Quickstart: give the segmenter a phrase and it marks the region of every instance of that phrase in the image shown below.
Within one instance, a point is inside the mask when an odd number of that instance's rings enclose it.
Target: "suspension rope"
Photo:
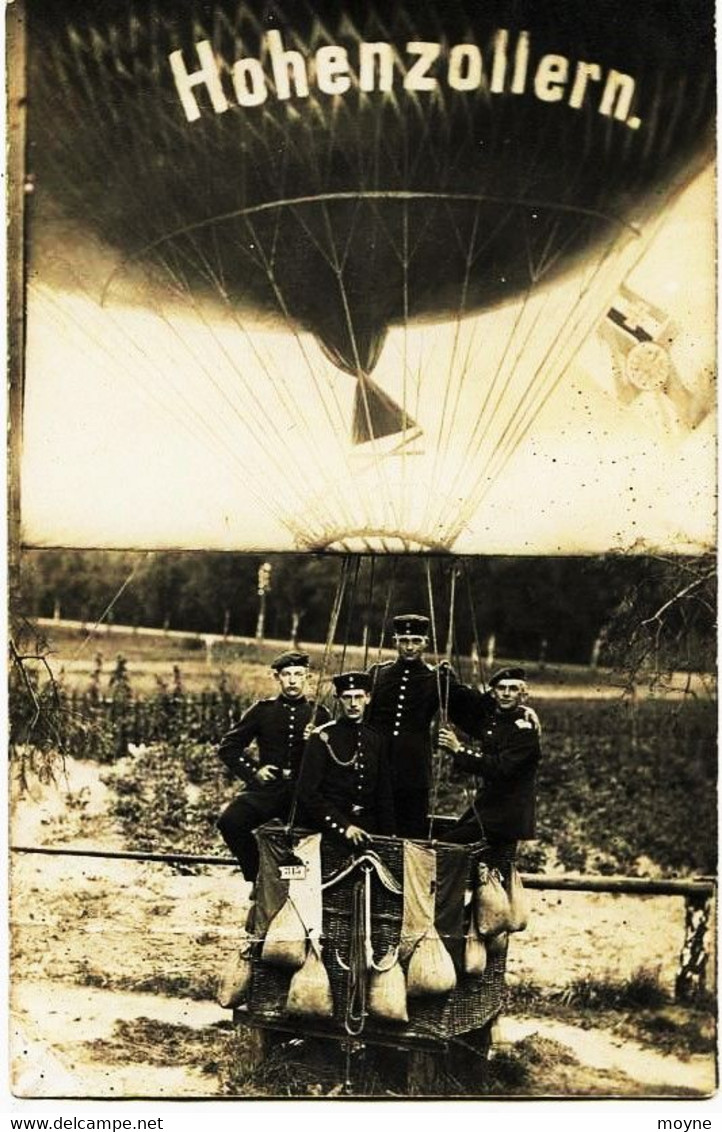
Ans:
[[[387,588],[386,599],[383,614],[378,647],[376,664],[374,669],[371,693],[372,697],[374,691],[379,671],[379,667],[382,662],[384,642],[389,612],[396,581],[397,565],[398,559],[394,556],[392,560],[391,580]]]
[[[434,668],[439,706],[439,726],[446,726],[448,718],[448,709],[450,676],[447,668],[445,675],[446,688],[442,695],[442,689],[436,625],[431,575],[430,560],[426,559],[426,570],[432,641],[435,658],[435,664]],[[440,756],[438,751],[432,755],[432,783],[431,800],[427,838],[432,839],[434,820],[434,814],[438,793],[440,777]],[[450,600],[451,613],[453,617],[453,608]]]
[[[368,668],[370,629],[368,620],[372,605],[374,594],[375,566],[375,555],[371,555],[370,562],[370,566],[369,583],[366,602],[366,618],[364,640],[364,652],[362,666],[364,671]]]
[[[365,1026],[366,1014],[367,975],[364,942],[364,889],[365,883],[363,879],[355,883],[352,895],[352,921],[348,964],[347,999],[344,1023],[346,1031],[350,1036],[355,1037],[361,1034]]]
[[[347,650],[351,629],[352,618],[355,611],[356,599],[356,593],[360,569],[360,556],[354,555],[354,570],[347,610],[346,622],[340,662],[339,672],[343,672],[345,668]]]
[[[141,565],[147,561],[153,556],[153,552],[147,552],[142,558],[135,563],[129,575],[123,582],[112,599],[105,608],[98,619],[90,629],[73,656],[74,660],[78,658],[92,638],[95,632],[104,621],[134,577]]]
[[[479,681],[486,690],[486,675],[481,653],[481,647],[479,635],[475,608],[468,565],[464,563],[464,571],[469,609],[469,613],[472,629],[476,662],[476,666],[478,670]],[[472,665],[472,678],[474,674]]]
[[[315,725],[320,699],[320,690],[326,674],[329,659],[337,627],[347,581],[349,566],[349,557],[343,556],[331,615],[326,640],[321,666],[317,682],[310,722],[311,728]],[[304,760],[302,755],[294,788],[287,826],[287,833],[290,841],[293,834]]]
[[[437,688],[437,694],[440,710],[440,721],[443,725],[446,721],[443,713],[442,706],[441,678],[439,668],[439,657],[435,614],[434,609],[433,590],[432,586],[430,560],[427,558],[425,563],[426,569],[427,586],[433,651],[434,649],[435,667],[434,665]]]
[[[325,203],[335,201],[367,200],[434,201],[476,202],[516,206],[527,209],[542,209],[561,214],[572,214],[622,226],[635,235],[639,234],[638,228],[617,215],[598,210],[546,199],[500,196],[488,193],[477,193],[399,190],[354,190],[311,194],[264,202],[214,215],[167,232],[127,255],[114,274],[128,263],[143,257],[180,236],[237,218],[261,214],[282,208],[296,209],[299,205]]]
[[[173,420],[213,457],[224,461],[232,478],[254,497],[260,507],[265,508],[295,537],[300,537],[292,518],[282,512],[278,505],[253,487],[253,467],[239,456],[237,443],[233,444],[219,432],[189,399],[182,383],[176,385],[171,367],[157,367],[145,346],[135,340],[115,314],[108,310],[104,310],[102,333],[93,333],[87,321],[77,317],[70,302],[65,297],[62,303],[39,284],[31,288],[63,332],[73,325],[107,358],[110,373],[115,367],[123,381],[130,380],[145,399],[154,404],[165,419]],[[108,345],[111,330],[115,331],[121,343],[116,352]],[[126,358],[129,348],[134,355],[134,364],[125,366],[121,372],[119,358]],[[87,301],[97,306],[94,299],[80,281],[79,287]],[[159,396],[158,385],[165,386],[165,396]],[[165,322],[165,316],[156,310],[160,320]],[[66,265],[69,274],[73,275],[72,266]]]

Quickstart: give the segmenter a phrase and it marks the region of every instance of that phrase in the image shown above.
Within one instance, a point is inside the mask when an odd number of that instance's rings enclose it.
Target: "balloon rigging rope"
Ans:
[[[368,590],[366,598],[366,631],[364,635],[364,652],[362,666],[365,671],[368,667],[369,645],[369,639],[368,618],[372,609],[374,594],[376,555],[372,554],[370,557],[370,565]]]
[[[354,554],[354,569],[347,611],[345,628],[340,661],[339,671],[343,672],[345,669],[347,650],[351,633],[351,625],[356,605],[356,597],[361,561],[360,556]]]
[[[354,354],[355,363],[357,367],[357,379],[362,399],[368,432],[371,438],[374,471],[383,496],[390,504],[394,525],[400,525],[394,493],[390,489],[385,464],[380,455],[376,442],[368,399],[368,392],[360,359],[354,326],[337,251],[333,241],[333,230],[327,210],[324,204],[323,213],[328,235],[333,251],[331,266],[336,275],[343,303],[345,319]]]
[[[337,443],[340,446],[336,430],[344,425],[344,416],[333,385],[331,387],[334,406],[336,415],[332,416],[328,406],[326,391],[329,383],[319,379],[317,375],[317,368],[309,358],[303,339],[289,313],[282,289],[273,267],[273,262],[265,253],[259,236],[251,221],[246,218],[245,223],[261,254],[263,265],[288,328],[294,334],[308,371],[313,381]],[[313,287],[313,280],[309,283]]]
[[[587,208],[541,199],[468,193],[401,190],[354,190],[348,191],[310,194],[267,201],[217,214],[177,228],[137,248],[128,254],[106,282],[106,290],[111,284],[114,276],[128,264],[144,256],[181,236],[238,218],[256,215],[282,208],[297,208],[303,205],[360,199],[369,200],[399,200],[404,201],[438,200],[509,205],[533,209],[541,209],[568,214],[575,214],[618,224],[637,234],[636,227],[618,216]]]
[[[408,334],[410,327],[408,273],[413,251],[409,248],[408,205],[414,201],[438,201],[450,217],[455,202],[476,203],[472,240],[467,247],[465,271],[454,333],[448,377],[444,387],[438,445],[434,451],[431,481],[425,494],[425,513],[421,529],[427,531],[432,523],[431,508],[438,505],[438,471],[460,439],[454,434],[463,388],[471,368],[468,351],[452,394],[452,375],[457,369],[462,320],[466,313],[466,298],[473,265],[481,252],[475,248],[480,209],[483,204],[505,205],[508,211],[496,227],[503,226],[516,206],[612,222],[636,234],[637,229],[620,218],[594,209],[522,196],[512,198],[490,193],[462,193],[443,191],[384,190],[376,188],[283,197],[232,210],[180,227],[130,253],[111,274],[103,290],[103,302],[117,274],[130,262],[181,237],[190,237],[191,245],[211,284],[232,312],[236,323],[246,337],[260,367],[292,420],[300,418],[305,432],[313,438],[316,425],[308,419],[304,397],[290,401],[281,375],[268,367],[230,301],[220,276],[221,260],[216,271],[192,237],[195,233],[212,227],[215,237],[219,225],[242,217],[253,236],[280,309],[294,335],[328,421],[336,447],[350,473],[353,469],[340,438],[345,426],[334,383],[318,377],[318,369],[308,355],[304,339],[292,321],[272,263],[280,228],[277,222],[270,256],[262,247],[250,218],[265,213],[292,210],[296,222],[300,224],[335,274],[340,289],[349,336],[355,356],[360,397],[369,433],[373,435],[371,415],[350,305],[343,278],[344,248],[334,231],[327,207],[334,202],[349,201],[365,202],[393,200],[403,202],[403,231],[401,256],[403,264],[403,316],[402,409],[402,497],[400,502],[389,484],[385,460],[374,440],[369,448],[382,500],[394,515],[394,525],[403,532],[404,524],[398,509],[404,510],[406,493],[408,370]],[[560,383],[572,358],[568,358],[559,371],[548,373],[552,351],[563,352],[585,314],[565,323],[563,330],[551,342],[530,383],[526,386],[509,416],[505,403],[523,350],[544,310],[537,311],[513,362],[508,368],[504,379],[501,375],[527,307],[528,291],[510,330],[501,360],[486,391],[483,407],[465,446],[449,495],[464,500],[455,514],[455,527],[442,523],[443,532],[432,531],[448,544],[453,541],[451,530],[460,531],[490,488],[489,484],[499,476]],[[273,428],[254,393],[250,380],[233,360],[214,327],[205,316],[186,280],[179,279],[170,257],[165,257],[164,268],[190,301],[196,317],[210,333],[249,396],[240,407],[218,381],[211,368],[164,311],[160,316],[180,343],[193,364],[209,380],[234,419],[252,427],[256,435],[265,437],[264,467],[273,466],[278,488],[263,497],[263,506],[298,538],[300,533],[289,513],[289,501],[322,528],[328,524],[323,503],[305,500],[295,482],[287,476],[287,465],[278,453],[278,430]],[[247,472],[230,437],[227,441],[189,402],[182,388],[176,393],[189,408],[194,426],[211,436],[207,446],[215,451],[217,446],[244,472],[244,488],[248,491],[259,468],[250,466]],[[352,525],[346,497],[320,445],[308,444],[314,451],[317,478],[347,527]],[[151,371],[152,382],[142,383],[144,392],[172,415],[182,420],[184,427],[193,434],[191,423],[171,405],[154,397],[153,389],[158,380],[169,381],[168,376],[158,372],[142,347],[132,343]],[[304,218],[307,205],[322,206],[329,248],[323,246]],[[491,432],[505,418],[507,423],[493,443],[489,454],[472,478],[468,476],[469,464],[475,465]],[[96,122],[101,122],[100,100],[90,100],[90,111]],[[82,54],[74,53],[86,82],[90,81]],[[76,120],[80,120],[80,104],[71,99],[68,107]],[[106,88],[114,79],[100,68],[100,77]],[[136,190],[126,175],[123,190],[132,195]],[[422,147],[417,147],[413,156],[418,166]],[[329,384],[335,411],[328,409]],[[383,225],[383,215],[378,211],[376,220]],[[408,162],[408,136],[404,159]],[[460,478],[463,474],[464,490],[460,490]],[[182,249],[175,248],[176,257],[182,255]],[[102,151],[109,160],[108,145]],[[317,171],[320,179],[323,172],[320,163]],[[495,396],[490,413],[485,411]],[[368,523],[372,512],[366,505]],[[431,225],[432,215],[428,215],[426,225]],[[576,304],[582,304],[585,296],[581,295]],[[359,506],[361,492],[353,504]],[[159,209],[157,218],[166,220]],[[285,139],[291,145],[289,129]],[[101,140],[107,132],[99,130]],[[276,495],[284,502],[279,507]],[[458,240],[463,234],[457,229]],[[347,234],[347,249],[351,236]]]
[[[535,333],[536,327],[543,315],[543,304],[528,326],[525,337],[520,340],[518,334],[533,292],[533,287],[529,287],[521,304],[517,309],[513,323],[508,332],[502,355],[487,388],[484,399],[460,466],[466,469],[468,463],[474,463],[478,458],[484,440],[505,410],[504,400],[520,360],[523,356],[528,343]],[[517,347],[514,361],[509,364],[509,357],[513,346]],[[479,473],[479,479],[483,478],[486,469],[482,467]],[[495,395],[497,396],[489,412],[488,407]],[[506,368],[506,378],[501,378]],[[454,483],[458,481],[459,472]],[[525,393],[530,389],[526,386]]]
[[[383,659],[383,651],[386,631],[391,603],[394,592],[396,581],[398,560],[398,556],[393,556],[391,560],[391,577],[389,583],[386,588],[386,598],[380,631],[377,655],[373,673],[371,693],[372,697],[375,688],[380,666]]]
[[[76,661],[94,635],[96,631],[104,622],[125,590],[132,581],[141,565],[146,563],[152,556],[152,552],[148,552],[134,564],[129,574],[120,586],[111,600],[106,606],[100,616],[92,626],[75,652],[72,659]]]
[[[241,406],[216,376],[213,365],[208,362],[198,347],[194,347],[162,307],[156,307],[155,313],[176,339],[189,358],[193,371],[203,374],[208,386],[216,391],[221,402],[220,409],[216,414],[217,422],[225,424],[226,418],[224,407],[228,410],[231,418],[245,427],[252,420],[255,436],[265,436],[263,451],[265,469],[274,464],[279,484],[288,480],[287,465],[277,443],[277,430],[272,428],[266,414],[259,410],[250,382],[228,354],[216,331],[194,299],[190,289],[186,287],[185,294],[198,321],[231,365],[233,374],[247,390],[248,398]],[[299,491],[297,502],[298,507],[303,506],[303,498]],[[273,383],[273,375],[264,367],[265,374]],[[286,489],[297,490],[295,483],[291,482]],[[228,445],[232,448],[232,442],[229,437]]]
[[[531,427],[563,379],[574,356],[574,352],[556,369],[549,365],[550,353],[562,343],[561,349],[569,349],[569,344],[574,342],[581,321],[583,328],[585,320],[594,324],[597,320],[596,306],[592,312],[587,312],[584,302],[593,278],[602,272],[609,254],[609,248],[596,265],[573,309],[577,321],[566,323],[567,335],[560,334],[554,338],[536,372],[535,379],[526,389],[484,466],[468,496],[466,511],[473,513],[478,507],[528,433]]]
[[[238,459],[236,446],[230,441],[223,441],[219,433],[189,403],[182,388],[174,390],[176,396],[180,396],[203,429],[210,434],[210,442],[204,442],[210,451],[216,452],[219,445],[226,450],[234,462],[239,464],[241,468],[240,480],[243,484],[246,491],[251,490],[259,503],[267,507],[278,521],[298,537],[298,533],[291,512],[297,508],[308,510],[310,505],[299,493],[297,503],[293,508],[282,508],[248,487],[253,481],[254,468],[251,464],[245,465]],[[257,398],[252,395],[244,409],[243,416],[230,404],[231,411],[244,423],[249,419],[253,420],[255,432],[264,431],[268,434],[268,442],[265,446],[265,460],[272,461],[277,450],[277,433],[269,432],[266,415],[256,411]],[[166,376],[161,367],[154,366],[151,358],[147,357],[144,348],[131,338],[131,344],[145,359],[149,367],[151,380],[142,384],[143,391],[166,411],[178,417],[178,413],[173,413],[169,404],[156,398],[152,391],[159,378],[163,380]],[[169,319],[161,307],[156,303],[154,308],[155,312],[172,331],[187,353],[191,354],[194,364],[198,365],[198,359],[193,354],[185,339]],[[279,483],[287,490],[289,483],[283,464],[279,459],[278,463]],[[216,383],[213,375],[201,362],[201,367],[222,396],[226,396]],[[102,306],[108,291],[108,286],[117,273],[117,267],[110,276],[103,289]],[[125,191],[130,194],[135,194],[135,186],[125,177]],[[202,315],[189,290],[186,286],[186,294],[191,298],[196,314],[202,319]],[[99,120],[95,99],[91,101],[91,113]],[[170,264],[167,260],[163,266],[172,279],[174,273]],[[181,417],[184,427],[192,432],[185,417]],[[243,375],[237,366],[234,366],[235,374],[243,379]],[[78,116],[72,99],[70,105],[71,112]],[[102,139],[105,135],[104,130],[97,131]],[[127,342],[129,336],[126,329],[124,336]],[[87,335],[92,340],[93,336],[84,328]],[[212,330],[205,319],[203,320],[207,328]],[[105,154],[109,157],[106,145]],[[292,490],[298,490],[291,484]],[[273,381],[273,374],[268,375]],[[101,142],[101,154],[103,150]]]
[[[287,498],[289,491],[295,496],[295,502],[287,502],[285,506],[279,507],[267,497],[262,501],[278,520],[298,539],[300,534],[292,517],[293,511],[300,511],[308,517],[310,511],[316,511],[316,522],[321,528],[325,525],[322,511],[318,510],[319,504],[315,504],[304,498],[287,474],[287,469],[278,452],[278,429],[274,432],[269,426],[267,415],[257,409],[257,399],[246,378],[244,383],[250,394],[242,414],[234,407],[209,370],[201,363],[203,371],[210,379],[220,396],[228,402],[231,411],[245,426],[250,420],[256,435],[266,435],[268,441],[264,446],[264,466],[276,462],[278,485],[276,491],[267,493],[269,496],[279,494],[282,499]],[[336,494],[339,513],[344,516],[345,506],[338,484],[338,478],[328,471],[328,463],[319,453],[316,478],[323,483],[325,493]],[[230,441],[226,446],[206,420],[197,415],[211,435],[209,449],[214,451],[219,443],[227,447],[229,452],[238,463],[235,447]],[[219,347],[223,348],[213,328],[204,317],[189,288],[186,284],[185,289],[186,297],[191,299],[195,313],[213,335]],[[317,380],[315,367],[310,363],[300,340],[297,335],[309,371],[315,383],[326,412],[328,408],[323,393],[323,389]],[[250,464],[243,466],[242,482],[246,491],[257,469]],[[279,386],[272,371],[267,368],[254,350],[262,368],[280,396]],[[302,413],[303,398],[299,398],[289,416],[292,422]],[[107,281],[103,290],[101,304],[105,302],[109,287],[118,271],[117,267]],[[220,284],[216,273],[211,270],[212,280],[218,293],[225,296],[225,290]],[[100,120],[97,100],[90,100],[91,112],[99,124]],[[159,314],[166,325],[178,336],[178,331],[161,309]],[[126,192],[132,195],[136,192],[134,186],[126,176],[124,183]],[[333,437],[340,448],[337,422],[331,420]],[[172,278],[174,273],[167,256],[164,262],[165,269]],[[244,376],[239,366],[233,365],[233,371],[244,382]],[[78,112],[74,100],[69,100],[71,112],[78,118]],[[158,373],[154,366],[154,370],[149,388],[157,383]],[[180,339],[187,352],[192,353],[181,335]],[[166,217],[158,212],[158,218],[162,223]],[[82,57],[78,63],[85,74]],[[345,521],[350,524],[350,517],[346,511]],[[96,132],[103,138],[105,134],[102,129]],[[106,145],[105,154],[109,160],[110,156]],[[261,503],[261,496],[254,492],[257,499]],[[309,427],[307,421],[304,427],[307,432]],[[101,78],[106,78],[105,72],[101,72]],[[340,409],[337,416],[342,420]],[[199,364],[196,356],[194,363]]]
[[[160,305],[156,309],[159,317],[168,326],[191,357],[194,365],[201,369],[235,418],[245,427],[251,421],[255,436],[265,435],[266,439],[263,450],[264,467],[275,462],[277,474],[276,492],[285,500],[284,515],[295,510],[307,513],[316,509],[316,522],[323,523],[323,511],[318,511],[319,504],[306,499],[293,480],[289,478],[287,461],[278,443],[279,427],[258,404],[258,398],[248,377],[229,354],[213,324],[209,322],[187,283],[178,274],[168,260],[164,264],[165,271],[191,306],[195,314],[230,364],[234,374],[249,394],[242,404],[235,404],[207,364],[199,358]],[[233,312],[235,325],[241,330],[252,353],[287,412],[291,428],[300,415],[303,422],[304,431],[310,434],[313,428],[305,415],[305,398],[298,398],[291,402],[274,367],[266,364],[255,343],[253,334],[246,329],[237,312]],[[318,452],[315,448],[308,458],[316,456],[318,477],[322,480],[326,473],[325,489],[337,496],[338,509],[343,515],[344,505],[339,486],[329,474]],[[199,262],[204,262],[211,281],[229,308],[233,310],[216,272],[199,249],[195,249]],[[319,384],[299,339],[304,358],[318,390]],[[296,493],[295,503],[287,499],[289,493]]]
[[[442,694],[436,621],[433,594],[430,560],[427,556],[425,563],[430,621],[435,664],[434,671],[439,709],[438,717],[440,726],[446,726],[448,714],[448,702],[444,703]],[[432,790],[431,795],[432,803],[430,807],[429,822],[427,833],[428,840],[432,837],[435,805],[438,788],[438,779],[440,771],[438,751],[435,758],[432,754]],[[449,675],[447,671],[446,678],[448,688]]]
[[[163,369],[157,369],[143,348],[109,312],[105,312],[108,320],[103,327],[103,335],[97,335],[90,330],[87,321],[81,321],[68,306],[61,303],[53,293],[39,287],[34,290],[57,323],[60,330],[66,334],[69,322],[75,324],[81,336],[95,345],[109,362],[108,372],[116,370],[123,381],[130,379],[144,397],[157,406],[163,417],[172,419],[205,449],[218,457],[219,451],[231,474],[257,502],[260,507],[269,509],[276,519],[294,535],[298,534],[293,517],[282,511],[274,499],[270,500],[253,487],[253,467],[241,461],[237,449],[210,425],[208,421],[187,397],[183,388],[175,385],[172,377]],[[147,367],[147,379],[143,380],[136,364],[128,365],[121,352],[114,353],[108,342],[108,323],[117,330],[123,347],[137,353],[143,369]],[[165,385],[168,391],[163,398],[157,391],[158,384]],[[184,406],[188,413],[182,413],[180,406]]]
[[[324,398],[323,384],[318,381],[315,368],[309,360],[305,346],[289,314],[280,285],[263,252],[261,242],[250,221],[245,220],[263,257],[266,270],[280,308],[296,338],[319,395],[322,399],[328,416],[328,409]],[[366,388],[360,376],[361,368],[340,270],[334,262],[337,257],[336,248],[330,260],[301,216],[294,211],[294,216],[316,245],[317,249],[335,270],[343,297],[350,334],[356,355],[357,377],[366,414],[369,433],[373,435]],[[353,525],[344,493],[344,487],[332,470],[326,474],[331,493],[336,495],[340,511],[349,527]],[[347,465],[348,475],[352,476],[352,470],[348,465],[348,458],[341,445],[340,436],[349,426],[344,423],[334,388],[333,394],[338,412],[339,421],[334,421],[329,415],[329,421],[334,441]],[[378,479],[383,468],[379,454],[374,447],[373,460]],[[379,482],[382,499],[391,496],[387,483]],[[328,239],[332,242],[332,231],[326,218]],[[307,429],[309,436],[313,436],[313,426]],[[320,525],[321,529],[328,525],[321,520]]]
[[[572,310],[576,317],[566,319],[563,330],[552,339],[530,382],[511,411],[505,409],[502,416],[501,408],[511,377],[523,351],[522,345],[494,409],[488,417],[483,408],[474,433],[479,433],[479,426],[483,421],[484,427],[467,459],[472,463],[478,459],[484,439],[497,415],[506,418],[506,426],[496,440],[490,454],[480,467],[473,484],[468,491],[451,538],[457,537],[465,522],[477,509],[484,497],[527,435],[532,425],[557,389],[573,358],[573,353],[557,370],[551,366],[550,358],[554,350],[561,352],[573,344],[581,321],[591,316],[585,313],[584,301],[590,284],[585,281]],[[601,256],[592,273],[592,278],[601,272],[609,254],[608,248]]]
[[[306,370],[311,378],[329,424],[333,444],[339,452],[343,452],[339,433],[343,423],[343,415],[336,400],[336,418],[330,412],[326,396],[326,390],[329,384],[324,376],[319,379],[316,367],[309,358],[306,345],[289,315],[284,297],[273,270],[269,265],[257,234],[249,222],[249,230],[262,255],[268,276],[281,312],[294,336]],[[317,478],[323,486],[323,493],[333,497],[340,514],[350,523],[351,518],[345,496],[344,489],[327,458],[327,452],[321,445],[306,445],[305,458],[315,461]],[[311,438],[314,434],[314,424],[309,419],[305,396],[297,396],[293,402],[286,395],[283,379],[274,383],[274,388],[285,404],[289,415],[289,426],[293,427],[300,416],[304,433]],[[300,504],[301,509],[306,512],[312,509],[317,510],[320,505],[302,498]],[[244,334],[254,353],[258,356],[252,333],[244,329]],[[317,515],[317,523],[324,526],[323,509]],[[276,430],[275,445],[278,440],[278,430]],[[288,478],[285,473],[282,482]],[[236,323],[240,321],[236,314]]]
[[[463,566],[463,570],[466,586],[473,640],[479,672],[480,680],[483,686],[483,690],[486,690],[486,676],[482,659],[481,647],[477,621],[476,610],[474,601],[468,560],[464,560]]]
[[[349,572],[349,556],[344,556],[341,561],[341,565],[322,658],[321,666],[317,680],[310,721],[310,727],[315,726],[321,695],[322,684],[325,679],[342,606]],[[293,835],[296,815],[300,794],[300,789],[304,765],[303,753],[294,787],[287,825],[289,836]]]

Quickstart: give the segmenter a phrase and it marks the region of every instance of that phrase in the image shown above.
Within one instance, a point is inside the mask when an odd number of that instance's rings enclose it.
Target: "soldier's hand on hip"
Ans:
[[[274,780],[277,776],[279,772],[279,768],[276,765],[268,764],[259,768],[255,775],[255,780],[261,784],[264,784]]]

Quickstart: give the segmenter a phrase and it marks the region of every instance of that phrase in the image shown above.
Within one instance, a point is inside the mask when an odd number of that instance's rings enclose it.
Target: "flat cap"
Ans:
[[[344,692],[352,690],[361,690],[367,692],[371,692],[372,682],[372,678],[370,674],[362,671],[349,671],[332,677],[336,695],[341,696]]]
[[[416,635],[427,636],[429,629],[429,618],[421,614],[409,613],[395,616],[393,620],[393,627],[395,635]]]
[[[515,680],[524,681],[526,678],[525,670],[521,667],[508,667],[497,670],[489,679],[489,686],[493,687],[502,680]]]
[[[309,655],[304,653],[289,651],[281,654],[274,659],[270,665],[271,669],[278,671],[290,666],[309,667]]]

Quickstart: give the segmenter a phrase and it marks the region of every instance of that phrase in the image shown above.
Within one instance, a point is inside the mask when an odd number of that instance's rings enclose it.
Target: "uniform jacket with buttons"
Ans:
[[[366,716],[367,723],[385,737],[394,786],[403,790],[424,789],[431,783],[432,747],[430,727],[440,708],[439,691],[441,686],[442,703],[446,700],[447,680],[451,689],[458,683],[449,667],[438,670],[421,659],[407,661],[400,659],[372,666],[369,671],[372,678],[371,700]],[[454,715],[449,701],[450,716]]]
[[[492,694],[466,688],[457,690],[457,707],[462,700],[464,708],[457,713],[465,719],[461,726],[476,740],[453,756],[457,768],[481,777],[482,781],[474,801],[474,808],[487,834],[498,841],[535,838],[536,780],[541,753],[539,724],[535,711],[525,706],[500,710]]]
[[[281,695],[258,701],[245,712],[238,723],[228,731],[221,741],[218,750],[219,757],[235,776],[250,784],[259,768],[270,764],[288,772],[292,778],[297,777],[305,742],[303,733],[313,714],[313,705],[305,697],[293,699]],[[316,721],[321,724],[330,718],[328,711],[320,704],[316,711]],[[247,749],[254,739],[258,744],[258,759],[254,758]]]
[[[324,725],[312,733],[306,745],[299,785],[299,808],[302,822],[322,831],[342,835],[349,824],[357,825],[368,832],[389,835],[395,832],[393,801],[390,776],[381,736],[363,723],[341,719]]]

